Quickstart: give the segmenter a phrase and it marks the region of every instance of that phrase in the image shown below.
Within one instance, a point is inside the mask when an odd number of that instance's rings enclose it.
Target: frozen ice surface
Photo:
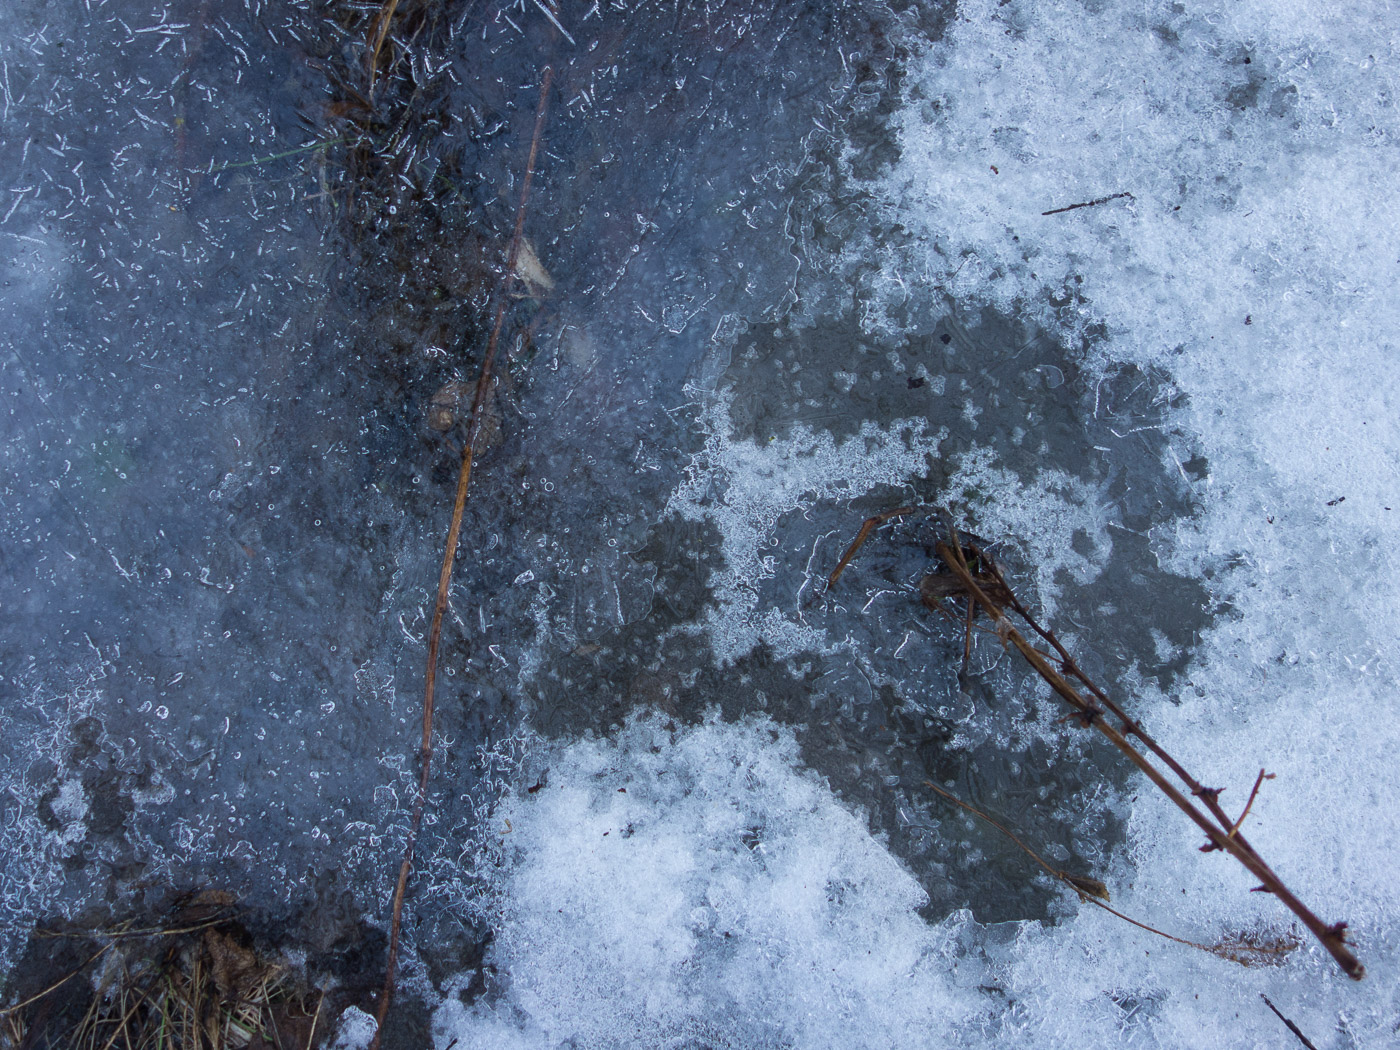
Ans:
[[[980,448],[963,457],[946,485],[953,498],[973,490],[979,491],[977,527],[990,535],[1015,537],[1031,569],[1030,575],[1045,614],[1052,617],[1061,588],[1083,587],[1096,579],[1113,548],[1109,525],[1119,525],[1106,485],[1091,482],[1050,466],[1038,472],[1029,485],[1000,463],[992,448]]]
[[[397,726],[391,675],[402,646],[392,572],[406,545],[391,539],[412,501],[386,498],[378,487],[398,462],[374,423],[381,381],[363,367],[333,291],[345,260],[306,197],[315,187],[315,142],[297,112],[311,91],[304,49],[314,30],[299,7],[262,4],[217,11],[202,3],[44,5],[6,4],[0,51],[0,239],[4,244],[0,296],[0,695],[4,702],[3,795],[7,872],[26,871],[27,884],[4,898],[8,916],[70,915],[100,900],[131,909],[187,887],[218,880],[258,907],[285,907],[316,884],[306,873],[354,869],[356,854],[377,863],[384,771],[363,748],[365,726]],[[391,689],[358,690],[360,670],[381,680],[388,670]]]
[[[925,1026],[903,1045],[1077,1046],[1288,1045],[1291,1036],[1257,998],[1265,992],[1320,1046],[1388,1045],[1395,1033],[1400,844],[1397,822],[1394,626],[1400,613],[1397,567],[1395,250],[1397,125],[1392,88],[1398,23],[1390,5],[1024,4],[962,3],[944,38],[910,63],[899,161],[872,186],[911,237],[865,275],[870,330],[892,331],[911,298],[942,297],[1031,315],[1069,345],[1088,337],[1086,411],[1097,413],[1096,382],[1122,363],[1167,369],[1177,392],[1166,411],[1160,464],[1190,489],[1198,514],[1150,527],[1151,549],[1163,563],[1204,581],[1222,615],[1201,637],[1169,698],[1145,683],[1145,718],[1170,750],[1240,807],[1259,767],[1274,771],[1248,821],[1252,840],[1295,890],[1329,919],[1348,919],[1371,975],[1357,985],[1307,942],[1279,967],[1245,968],[1153,938],[1091,908],[1051,925],[972,931],[982,994],[995,1001],[977,1026],[954,1033]],[[445,1007],[440,1045],[464,1032],[517,1046],[576,1036],[579,1045],[638,1045],[635,1025],[736,1018],[735,987],[760,995],[772,964],[805,989],[801,962],[775,951],[738,977],[702,962],[704,938],[688,912],[696,874],[729,855],[723,845],[694,865],[689,851],[709,833],[661,793],[632,790],[655,757],[626,755],[629,744],[587,742],[556,756],[548,792],[506,803],[514,821],[504,854],[501,958],[511,960],[499,1002],[472,1015]],[[1113,865],[1114,900],[1132,915],[1203,943],[1242,929],[1286,930],[1288,916],[1236,867],[1198,852],[1199,836],[1150,792],[1124,798],[1130,840]],[[995,455],[975,452],[958,460],[958,486],[979,488],[993,506],[977,508],[1038,558],[1065,556],[1062,588],[1095,575],[1112,535],[1096,498],[1054,474],[1011,480]],[[635,892],[630,872],[607,867],[629,821],[643,841],[659,813],[692,830],[653,860],[667,873]],[[995,503],[1030,484],[1071,497],[1048,516]],[[559,957],[611,973],[646,965],[655,999],[620,979],[588,983]],[[1094,540],[1074,558],[1062,554],[1073,505],[1083,508],[1076,527]],[[794,800],[779,780],[763,780],[765,818]],[[707,725],[707,759],[726,769],[733,744]],[[963,1004],[951,966],[927,1002]],[[828,999],[849,1004],[872,988],[853,973]],[[881,877],[895,902],[904,876],[890,871],[861,884],[850,915]],[[684,735],[659,747],[671,769],[684,769]],[[872,997],[898,1010],[902,985],[892,981]],[[542,843],[534,821],[552,803],[560,807]],[[1126,192],[1133,196],[1056,214],[1041,213]],[[531,910],[519,903],[549,886],[556,896]],[[611,906],[620,897],[634,920],[619,927]],[[861,389],[850,371],[836,379],[847,393]],[[850,931],[878,946],[878,927]],[[769,473],[767,500],[783,478]]]
[[[686,1045],[1253,1046],[1289,1039],[1255,995],[1266,991],[1321,1046],[1384,1045],[1397,1021],[1396,664],[1396,217],[1395,16],[1386,5],[968,2],[890,78],[870,56],[815,47],[831,25],[802,11],[560,9],[581,45],[550,133],[528,235],[555,288],[534,303],[538,339],[503,376],[503,425],[468,517],[474,548],[454,587],[441,786],[419,869],[424,926],[460,908],[496,923],[495,980],[486,999],[439,1009],[438,1045]],[[137,862],[155,884],[226,876],[274,900],[316,894],[356,919],[383,880],[410,771],[424,622],[452,456],[415,430],[416,406],[473,362],[447,338],[475,308],[457,282],[415,317],[425,263],[387,234],[362,253],[395,275],[366,290],[345,282],[343,245],[323,241],[312,158],[218,169],[307,144],[287,70],[285,8],[261,3],[246,24],[223,12],[183,80],[185,5],[150,5],[141,24],[94,5],[0,9],[5,334],[0,344],[4,847],[3,919],[80,904],[91,875]],[[1283,932],[1287,917],[1151,795],[1111,780],[1003,665],[980,687],[950,682],[957,655],[909,599],[929,554],[919,525],[885,529],[824,605],[807,601],[864,516],[910,501],[950,503],[1017,560],[1024,584],[1078,648],[1119,665],[1155,735],[1238,806],[1261,765],[1275,773],[1249,817],[1250,837],[1306,901],[1352,926],[1372,977],[1354,987],[1308,944],[1277,968],[1244,969],[1026,890],[1025,860],[995,835],[916,797],[931,773],[1024,818],[1051,856],[1092,862],[1127,913],[1203,943],[1242,929]],[[496,243],[510,219],[518,147],[535,99],[521,58],[546,23],[524,4],[477,10],[470,50],[431,56],[463,135],[424,135],[405,165],[425,182],[490,161],[489,175],[454,187],[481,223],[450,244]],[[554,737],[519,774],[513,743],[477,748],[522,713]],[[980,925],[955,908],[998,901],[1022,922]]]
[[[1399,207],[1392,67],[1400,25],[1388,4],[1341,11],[1326,5],[996,5],[960,4],[958,19],[911,79],[900,163],[884,186],[892,210],[918,230],[919,244],[894,263],[961,298],[1031,311],[1068,335],[1101,324],[1101,359],[1165,365],[1184,394],[1169,418],[1192,436],[1207,468],[1191,479],[1202,513],[1155,534],[1155,548],[1166,563],[1207,580],[1227,614],[1201,640],[1175,705],[1157,705],[1151,719],[1168,748],[1239,806],[1258,767],[1275,771],[1251,817],[1252,839],[1296,891],[1333,919],[1348,918],[1372,974],[1361,987],[1339,980],[1312,946],[1289,964],[1295,1018],[1319,1045],[1393,1039],[1396,940],[1397,787],[1387,770],[1395,750],[1393,632],[1400,606],[1395,556],[1398,460],[1394,225]],[[1198,938],[1246,916],[1281,923],[1278,906],[1248,896],[1249,879],[1226,864],[1202,864],[1178,816],[1140,798],[1130,822],[1134,905],[1163,910],[1163,923],[1195,925]],[[1220,987],[1252,991],[1267,978],[1234,972],[1213,994],[1200,986],[1213,962],[1152,949],[1150,965],[1116,970],[1117,992],[1136,1001],[1132,1022],[1153,1040],[1249,1045],[1254,1024],[1226,1024]],[[1015,972],[1042,985],[1021,1004],[1043,1046],[1067,1037],[1056,969],[1094,944],[1102,919],[1084,916],[1060,932],[1019,945]],[[1133,197],[1045,217],[1041,212],[1122,192]]]
[[[877,486],[894,489],[927,472],[930,457],[936,454],[938,435],[927,435],[924,419],[893,420],[885,429],[868,420],[858,433],[838,442],[827,432],[814,432],[799,424],[790,436],[733,440],[726,395],[720,395],[706,408],[701,421],[708,431],[707,443],[691,465],[688,479],[674,490],[666,510],[692,520],[712,520],[722,537],[719,548],[725,563],[709,577],[715,595],[704,619],[711,650],[717,660],[730,661],[764,642],[777,656],[787,657],[806,649],[817,651],[831,647],[823,631],[803,623],[796,610],[760,609],[759,582],[776,575],[775,559],[764,553],[779,544],[776,528],[780,518],[838,498],[858,499]]]

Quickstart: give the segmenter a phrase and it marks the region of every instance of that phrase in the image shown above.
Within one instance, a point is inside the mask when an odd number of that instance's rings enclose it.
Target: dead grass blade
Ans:
[[[111,948],[111,942],[104,945],[85,962],[80,966],[39,992],[15,1004],[0,1010],[0,1016],[7,1017],[48,996],[70,980],[82,973],[103,954]]]
[[[60,1046],[74,1050],[243,1050],[248,1047],[311,1048],[322,1004],[311,1010],[310,992],[291,978],[284,964],[257,955],[244,928],[233,922],[147,928],[145,940],[134,940],[132,922],[113,929],[89,931],[88,936],[102,944],[78,970],[4,1010],[0,1041],[10,1035],[9,1046]]]
[[[380,55],[400,0],[385,0],[371,25],[367,39],[366,56],[368,79],[368,94],[372,98],[376,81]]]
[[[960,799],[945,789],[925,779],[925,785],[952,803],[982,819],[1004,835],[1049,874],[1075,892],[1081,901],[1092,904],[1134,926],[1170,941],[1205,952],[1245,966],[1274,962],[1296,948],[1300,942],[1296,937],[1280,936],[1268,938],[1225,937],[1213,945],[1197,942],[1168,933],[1127,915],[1111,906],[1108,888],[1100,879],[1075,874],[1053,867],[1009,829],[980,809]]]
[[[910,506],[900,507],[866,519],[852,542],[846,549],[834,570],[830,574],[827,581],[826,593],[833,589],[847,567],[875,529],[891,519],[916,513],[920,508]]]

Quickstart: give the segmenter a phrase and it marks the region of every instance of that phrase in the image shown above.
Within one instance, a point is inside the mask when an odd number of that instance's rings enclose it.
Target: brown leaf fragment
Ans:
[[[554,289],[554,280],[542,264],[528,239],[522,238],[519,245],[519,250],[515,265],[515,274],[522,281],[531,297],[542,298]]]
[[[223,1000],[231,1002],[246,998],[248,991],[266,975],[267,968],[253,950],[218,928],[210,928],[204,932],[203,945],[209,957],[216,989]]]
[[[1098,898],[1104,901],[1112,901],[1106,883],[1091,877],[1075,875],[1063,871],[1059,873],[1061,880],[1067,883],[1083,896]]]
[[[471,389],[466,383],[454,381],[445,384],[434,392],[429,402],[427,413],[427,423],[434,431],[445,432],[455,426],[471,394]]]

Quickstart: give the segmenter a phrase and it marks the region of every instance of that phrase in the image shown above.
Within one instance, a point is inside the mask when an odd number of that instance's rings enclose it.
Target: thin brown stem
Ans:
[[[982,810],[966,802],[929,780],[924,779],[924,785],[959,807],[973,814],[996,829],[1034,860],[1040,867],[1057,880],[1063,880],[1065,873],[1051,866],[1036,852],[1011,831]],[[1082,897],[1084,893],[1076,888]]]
[[[1042,869],[1074,891],[1081,900],[1091,903],[1139,928],[1171,941],[1217,955],[1221,954],[1216,948],[1173,935],[1135,919],[1117,910],[1100,898],[1098,890],[1103,885],[1095,880],[1087,880],[1051,866],[1038,854],[1007,828],[980,809],[964,801],[930,781],[925,779],[924,784],[954,804],[975,815],[998,830],[1035,861]]]
[[[385,981],[377,1012],[377,1029],[369,1050],[378,1050],[384,1022],[392,998],[405,893],[412,866],[414,848],[421,827],[431,768],[435,685],[442,628],[477,442],[480,436],[485,405],[492,381],[492,369],[502,330],[511,287],[514,280],[530,189],[546,115],[553,70],[546,66],[542,78],[535,125],[525,171],[515,225],[493,327],[481,365],[459,475],[451,521],[447,537],[428,642],[420,751],[420,775],[407,840],[393,899]]]
[[[891,519],[915,513],[919,508],[905,506],[867,518],[863,523],[855,538],[843,554],[836,567],[828,577],[826,591],[832,590],[849,564],[864,544],[873,530]]]
[[[15,1004],[0,1010],[0,1016],[12,1015],[27,1006],[43,998],[86,970],[89,966],[111,947],[111,942],[102,947],[85,962],[43,990]]]
[[[375,86],[380,54],[400,0],[385,0],[371,25],[367,41],[368,92],[371,99]]]
[[[1273,779],[1274,774],[1267,774],[1264,769],[1261,769],[1252,788],[1245,807],[1237,821],[1230,827],[1228,834],[1233,837],[1237,837],[1238,829],[1244,822],[1251,810],[1262,784],[1265,779]]]
[[[1078,680],[1110,711],[1122,722],[1124,734],[1137,737],[1147,749],[1166,765],[1182,782],[1194,797],[1201,798],[1221,826],[1228,830],[1235,824],[1218,804],[1219,789],[1206,788],[1197,781],[1134,719],[1129,715],[1087,676],[1056,636],[1038,623],[1030,612],[1016,597],[996,564],[987,558],[988,571],[997,582],[1012,608],[1031,628],[1035,633],[1053,647],[1066,674]]]
[[[324,1004],[326,994],[324,988],[320,994],[315,1012],[312,1017],[312,1021],[308,1035],[305,1050],[314,1050],[316,1030],[322,1008]]]
[[[988,571],[999,586],[999,595],[1007,598],[1010,606],[1040,637],[1053,647],[1065,672],[1079,681],[1110,711],[1122,722],[1124,736],[1135,736],[1146,748],[1169,768],[1188,789],[1192,797],[1199,798],[1220,826],[1244,844],[1245,848],[1253,850],[1238,832],[1240,821],[1233,821],[1219,804],[1221,789],[1207,788],[1200,783],[1143,728],[1139,722],[1130,716],[1087,676],[1053,632],[1041,626],[1010,588],[1000,570],[991,559],[985,559]]]
[[[1268,1007],[1308,1050],[1317,1050],[1316,1046],[1312,1043],[1295,1023],[1281,1012],[1265,994],[1260,992],[1260,996]]]

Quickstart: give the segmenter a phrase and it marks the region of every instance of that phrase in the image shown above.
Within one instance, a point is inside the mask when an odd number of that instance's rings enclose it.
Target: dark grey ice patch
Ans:
[[[155,909],[185,885],[220,884],[269,917],[316,901],[341,927],[307,932],[325,947],[381,902],[403,837],[421,690],[423,642],[458,450],[423,425],[423,408],[442,384],[475,376],[490,270],[508,235],[535,83],[518,75],[538,54],[503,22],[424,47],[432,66],[402,132],[415,148],[394,194],[370,192],[356,237],[327,236],[327,195],[349,169],[348,151],[305,147],[345,129],[302,124],[328,97],[307,55],[337,61],[299,5],[260,4],[258,18],[207,14],[192,0],[127,26],[110,11],[7,10],[6,185],[4,239],[13,241],[0,344],[5,475],[0,480],[0,665],[33,668],[35,690],[64,702],[91,643],[103,654],[99,731],[88,744],[56,746],[50,769],[34,771],[34,828],[62,836],[83,827],[94,850],[72,854],[65,900],[28,902],[56,914],[100,895],[116,909]],[[877,55],[879,12],[811,9],[608,12],[561,75],[526,234],[556,284],[552,295],[518,307],[534,325],[510,346],[497,394],[501,436],[480,461],[444,643],[437,776],[420,857],[425,902],[461,890],[450,865],[500,779],[481,756],[529,707],[545,724],[577,691],[521,688],[655,613],[668,631],[706,607],[697,565],[648,563],[643,551],[680,472],[703,442],[687,383],[721,376],[726,349],[750,321],[775,319],[790,302],[800,264],[784,231],[792,179],[864,74],[824,46],[838,39]],[[699,664],[701,641],[676,635],[677,660]],[[661,694],[638,672],[636,695]],[[638,629],[637,654],[656,639]]]

